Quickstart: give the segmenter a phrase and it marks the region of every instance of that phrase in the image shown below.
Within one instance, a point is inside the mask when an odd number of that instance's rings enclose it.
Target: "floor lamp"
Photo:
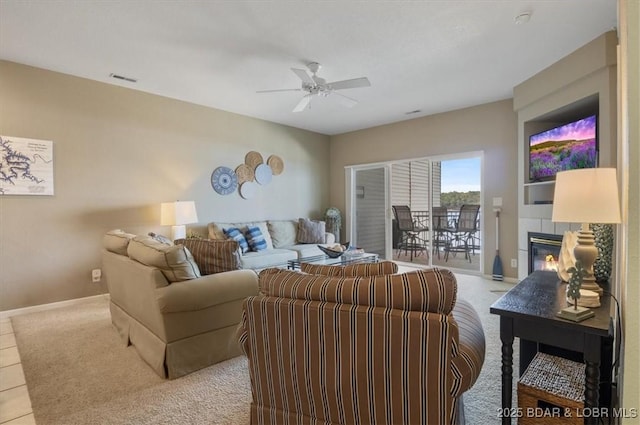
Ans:
[[[198,219],[194,201],[175,201],[177,202],[161,203],[161,225],[168,225],[172,226],[171,233],[171,240],[173,241],[187,237],[185,224],[197,223]]]
[[[578,242],[574,249],[574,257],[581,262],[586,270],[586,275],[583,280],[582,289],[590,290],[602,295],[602,288],[596,283],[593,271],[593,265],[598,255],[598,250],[594,243],[594,236],[589,227],[589,223],[608,223],[615,224],[620,223],[620,212],[616,169],[610,168],[589,168],[558,172],[556,177],[552,217],[553,222],[581,223],[581,228],[578,234]]]

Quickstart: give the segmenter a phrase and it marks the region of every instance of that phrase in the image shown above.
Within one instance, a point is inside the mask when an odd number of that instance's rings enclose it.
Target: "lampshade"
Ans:
[[[175,201],[177,202],[161,203],[161,225],[172,225],[170,226],[189,224],[198,222],[197,212],[193,201]]]
[[[589,223],[621,223],[616,170],[612,168],[588,168],[559,172],[556,176],[555,190],[554,194],[552,218],[552,222]]]

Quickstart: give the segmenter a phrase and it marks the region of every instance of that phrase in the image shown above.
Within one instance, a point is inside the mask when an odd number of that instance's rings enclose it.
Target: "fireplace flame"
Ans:
[[[553,271],[557,271],[558,269],[558,263],[556,259],[555,259],[553,255],[546,255],[545,259],[544,270]]]

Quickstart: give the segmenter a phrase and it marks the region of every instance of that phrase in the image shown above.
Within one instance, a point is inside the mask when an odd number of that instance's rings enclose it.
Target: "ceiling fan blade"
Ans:
[[[354,88],[363,87],[367,87],[372,86],[367,77],[362,77],[358,78],[327,83],[330,89],[335,90]]]
[[[332,92],[332,95],[338,95],[337,100],[343,105],[350,108],[353,107],[358,104],[358,101],[354,99],[344,95],[336,92]]]
[[[308,94],[303,97],[293,110],[293,112],[300,112],[304,110],[309,104],[311,100],[311,94]]]
[[[263,93],[278,92],[297,91],[302,91],[302,89],[301,88],[298,88],[294,89],[281,89],[263,90],[259,90],[255,92],[257,93]]]
[[[302,69],[291,68],[291,69],[303,82],[313,86],[317,84],[316,83],[306,71]]]

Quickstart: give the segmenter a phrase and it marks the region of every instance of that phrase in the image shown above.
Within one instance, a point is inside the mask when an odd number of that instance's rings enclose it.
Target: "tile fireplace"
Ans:
[[[528,232],[528,270],[529,274],[537,270],[557,270],[557,263],[560,251],[563,236],[559,235],[533,232]]]

